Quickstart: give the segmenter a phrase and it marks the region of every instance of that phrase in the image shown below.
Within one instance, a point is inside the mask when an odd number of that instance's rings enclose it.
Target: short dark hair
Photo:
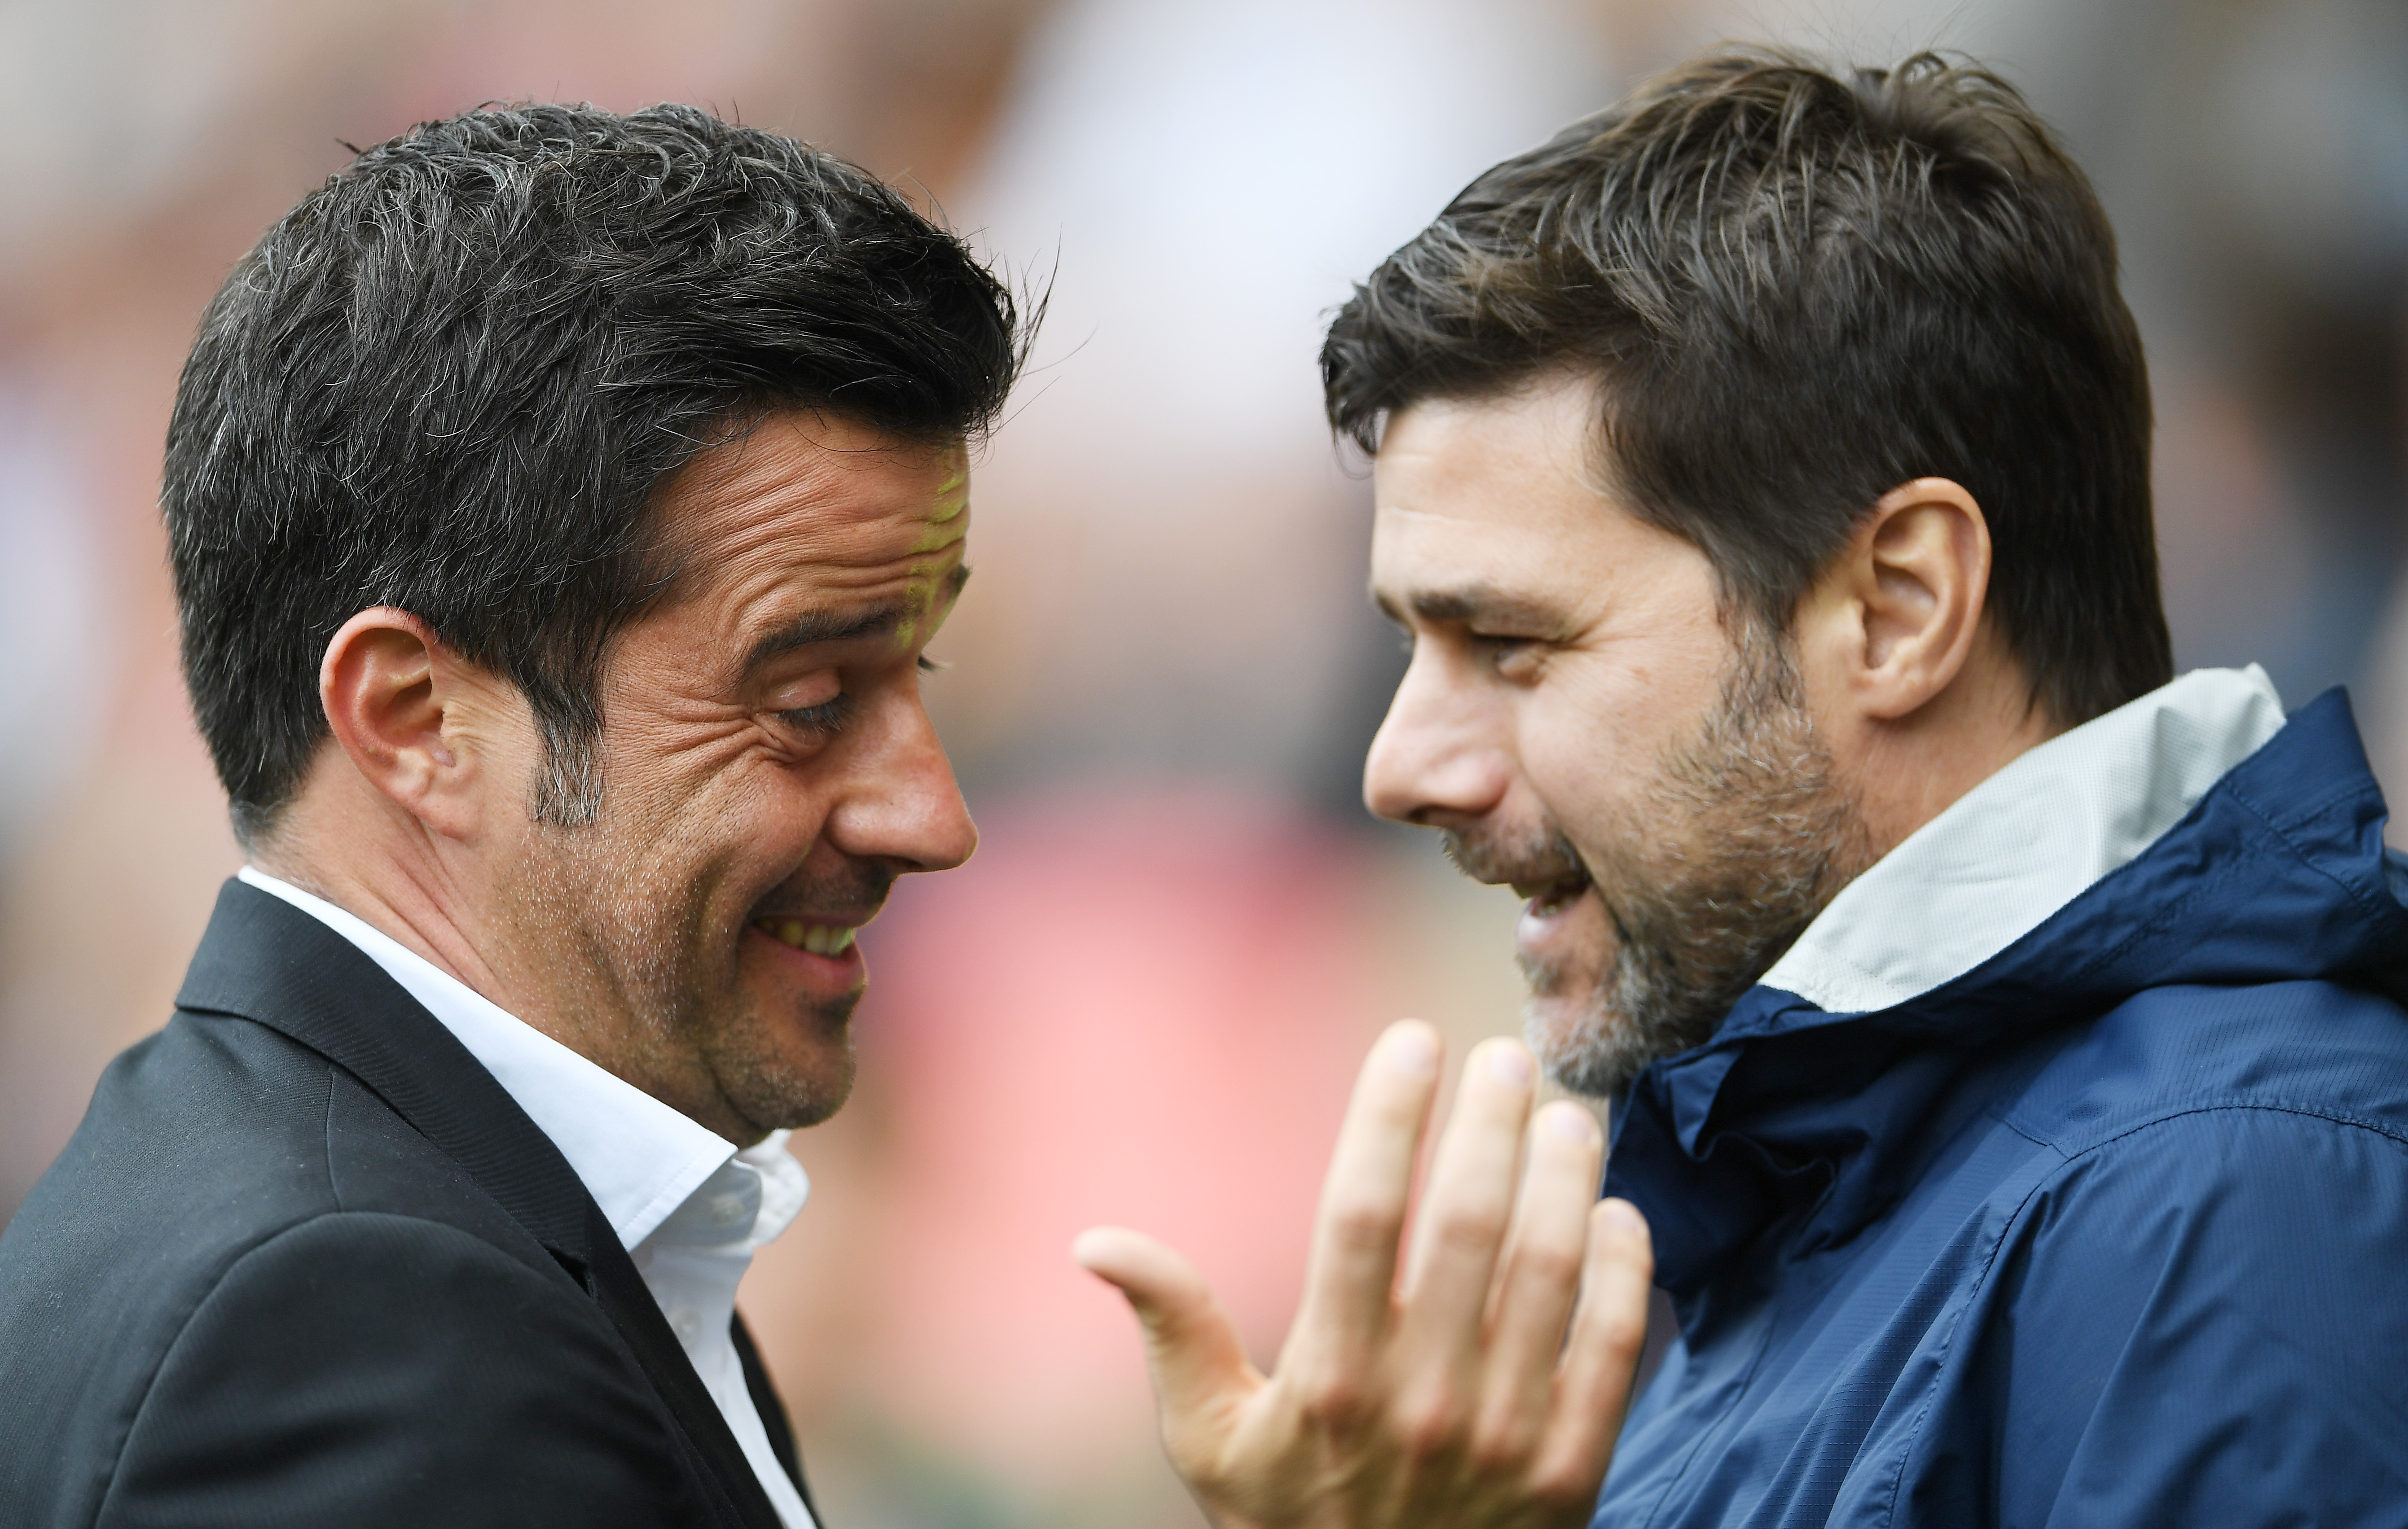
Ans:
[[[208,307],[181,379],[168,434],[163,494],[192,701],[246,845],[272,825],[328,730],[318,693],[318,667],[332,634],[358,610],[387,604],[418,615],[452,648],[519,686],[542,731],[550,766],[535,788],[537,816],[567,824],[598,812],[599,675],[611,637],[657,598],[674,561],[647,513],[660,485],[696,453],[775,408],[825,408],[915,442],[966,438],[993,422],[1026,350],[1013,295],[956,239],[863,170],[793,141],[674,104],[622,116],[584,106],[479,109],[418,127],[359,155],[264,236]]]
[[[1724,606],[1785,632],[1801,595],[1882,494],[1922,475],[1956,479],[1982,504],[1995,547],[1987,606],[2030,681],[2032,699],[2071,726],[2162,685],[2172,674],[2151,516],[2149,392],[2138,330],[2117,290],[2114,237],[2084,174],[2017,92],[1992,74],[1929,54],[1841,78],[1789,51],[1724,47],[1648,82],[1623,103],[1485,172],[1361,285],[1331,323],[1321,360],[1331,424],[1372,453],[1386,417],[1425,399],[1493,397],[1557,371],[1591,374],[1601,383],[1601,464],[1638,515],[1698,545],[1714,564]]]

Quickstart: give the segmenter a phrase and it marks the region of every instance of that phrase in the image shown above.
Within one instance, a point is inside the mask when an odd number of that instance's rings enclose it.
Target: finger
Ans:
[[[1492,1440],[1509,1440],[1515,1452],[1537,1443],[1547,1422],[1566,1333],[1580,1291],[1602,1157],[1602,1136],[1594,1117],[1575,1104],[1559,1100],[1537,1113],[1531,1132],[1528,1163],[1498,1279],[1489,1317],[1479,1434]]]
[[[1072,1257],[1090,1272],[1118,1288],[1136,1312],[1143,1331],[1149,1365],[1161,1403],[1166,1435],[1173,1435],[1260,1382],[1225,1309],[1200,1273],[1182,1255],[1149,1236],[1122,1228],[1101,1227],[1083,1232],[1073,1244]]]
[[[1333,1384],[1362,1374],[1391,1320],[1398,1246],[1418,1149],[1436,1091],[1443,1048],[1435,1031],[1421,1021],[1405,1021],[1391,1026],[1375,1044],[1360,1074],[1340,1133],[1316,1218],[1299,1313],[1281,1360],[1282,1374],[1308,1385]]]
[[[1454,1108],[1435,1157],[1420,1213],[1405,1286],[1407,1344],[1432,1343],[1467,1353],[1476,1345],[1498,1258],[1512,1215],[1524,1132],[1536,1082],[1536,1065],[1527,1049],[1516,1040],[1498,1038],[1483,1042],[1468,1059]]]
[[[1591,1212],[1588,1254],[1581,1296],[1558,1374],[1555,1410],[1541,1449],[1535,1474],[1540,1482],[1566,1493],[1592,1493],[1602,1480],[1627,1407],[1638,1357],[1645,1339],[1648,1298],[1654,1273],[1651,1239],[1643,1218],[1627,1201],[1608,1198]]]

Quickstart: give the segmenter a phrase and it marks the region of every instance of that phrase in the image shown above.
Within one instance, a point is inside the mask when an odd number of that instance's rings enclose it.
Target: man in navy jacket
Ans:
[[[2386,811],[2338,692],[2288,716],[2257,670],[2174,674],[2156,580],[2145,374],[2105,221],[2082,175],[2010,87],[1929,57],[1842,79],[1780,54],[1719,52],[1486,174],[1376,272],[1335,321],[1323,356],[1332,421],[1374,457],[1373,593],[1413,640],[1413,658],[1366,768],[1375,809],[1444,831],[1466,871],[1521,890],[1531,1036],[1558,1080],[1618,1102],[1608,1188],[1645,1212],[1681,1335],[1632,1413],[1595,1515],[1598,1525],[2367,1525],[2408,1522],[2408,924],[2381,837]]]

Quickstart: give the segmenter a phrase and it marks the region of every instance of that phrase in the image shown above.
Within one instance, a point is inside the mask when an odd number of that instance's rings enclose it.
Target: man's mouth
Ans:
[[[1589,973],[1595,962],[1598,906],[1590,901],[1596,886],[1578,865],[1567,869],[1559,866],[1527,867],[1541,875],[1513,880],[1510,885],[1527,901],[1515,927],[1515,954],[1532,986],[1534,999],[1560,996],[1566,981]]]
[[[854,926],[809,922],[800,919],[769,917],[754,920],[752,926],[771,938],[792,948],[828,957],[840,956],[853,946],[857,931]]]
[[[1575,871],[1563,877],[1541,880],[1515,880],[1511,883],[1516,894],[1527,900],[1526,915],[1544,919],[1562,910],[1587,891],[1591,883],[1584,873]]]

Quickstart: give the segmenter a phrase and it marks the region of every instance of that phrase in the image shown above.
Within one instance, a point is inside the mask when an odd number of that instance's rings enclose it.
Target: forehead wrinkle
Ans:
[[[930,514],[932,522],[941,523],[954,520],[968,507],[968,476],[967,449],[958,445],[947,452],[945,460],[953,471],[936,489],[936,501]]]
[[[760,518],[736,528],[695,563],[698,568],[716,570],[733,582],[733,603],[741,610],[773,599],[798,576],[826,589],[871,593],[888,585],[900,592],[930,579],[941,566],[957,561],[967,532],[966,517],[957,517],[936,545],[902,540],[911,525],[926,523],[919,514],[903,515],[890,503],[843,516],[807,510]]]
[[[908,511],[891,503],[847,504],[824,501],[793,506],[764,505],[753,517],[727,526],[711,552],[727,560],[797,559],[830,568],[868,565],[891,567],[941,548],[924,545],[920,536],[905,543],[909,525],[924,522],[918,511]]]
[[[967,537],[969,521],[967,493],[939,506],[926,514],[922,522],[923,529],[910,549],[915,553],[943,552],[955,547]]]
[[[793,558],[809,563],[814,578],[837,588],[873,589],[888,585],[901,586],[907,604],[924,605],[928,597],[927,585],[948,563],[957,566],[969,519],[966,495],[955,504],[950,518],[933,519],[924,502],[897,491],[863,503],[821,505],[758,519],[724,550],[732,560]]]
[[[787,620],[757,640],[749,648],[743,666],[748,673],[778,656],[806,647],[895,638],[919,625],[924,601],[915,588],[899,599],[882,599],[866,607],[814,609]],[[968,565],[957,564],[942,581],[942,608],[949,609],[957,599],[971,574]],[[872,582],[892,583],[892,576]]]
[[[922,528],[910,551],[930,551],[963,536],[967,525],[955,524],[933,541],[928,536],[932,509],[923,488],[889,482],[867,486],[834,450],[822,449],[796,463],[769,463],[757,474],[728,472],[708,486],[715,491],[695,506],[695,540],[720,542],[711,551],[720,556],[753,556],[787,543],[831,550],[840,559],[849,544],[910,524]],[[968,494],[963,492],[941,524],[964,521]]]

